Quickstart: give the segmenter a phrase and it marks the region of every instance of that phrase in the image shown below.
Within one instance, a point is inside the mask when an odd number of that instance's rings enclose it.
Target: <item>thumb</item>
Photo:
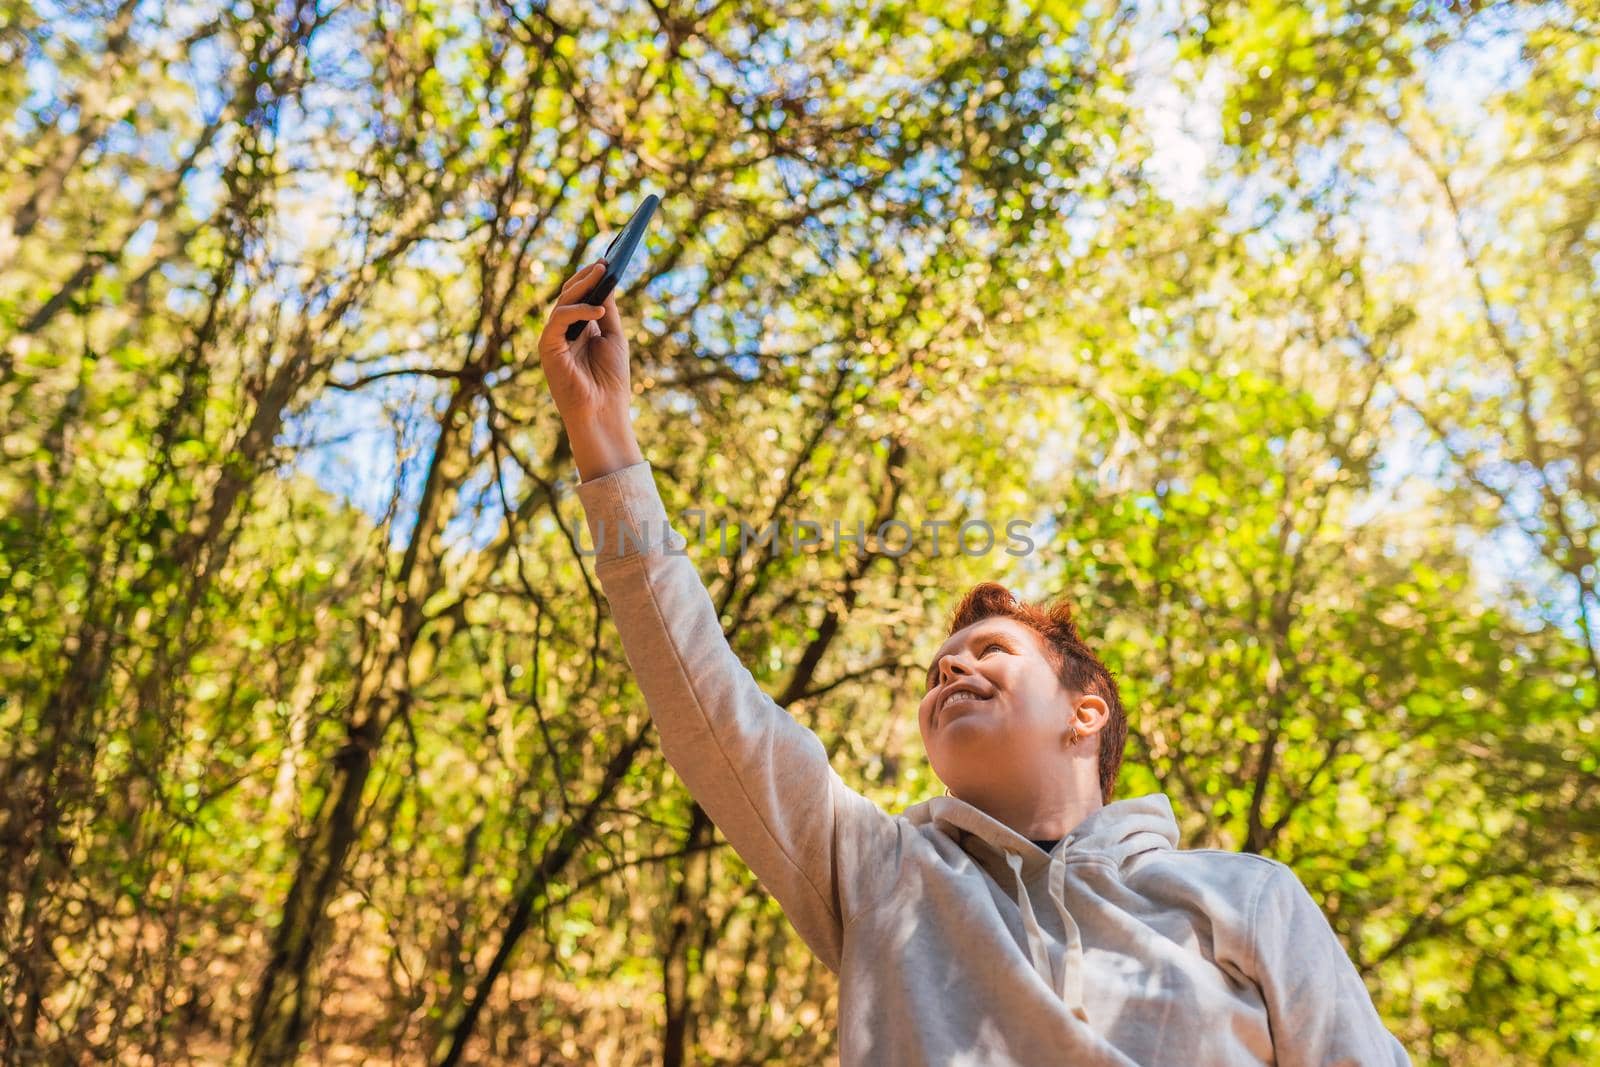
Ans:
[[[614,293],[607,295],[602,306],[603,314],[600,320],[600,332],[607,336],[613,336],[621,339],[623,334],[623,325]]]

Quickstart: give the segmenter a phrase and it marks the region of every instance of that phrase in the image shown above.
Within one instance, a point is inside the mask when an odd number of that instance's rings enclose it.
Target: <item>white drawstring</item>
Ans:
[[[1047,888],[1063,923],[1067,943],[1059,983],[1055,979],[1044,938],[1023,880],[1021,855],[1007,850],[1007,862],[1015,878],[1017,903],[1022,913],[1030,953],[1036,970],[1050,983],[1057,986],[1060,997],[1077,1018],[1088,1022],[1083,1002],[1081,965],[1082,950],[1080,930],[1065,906],[1063,896],[1065,862],[1059,854],[1051,857]]]
[[[1054,980],[1043,936],[1024,884],[1021,867],[1021,858],[1018,854],[1007,851],[1007,861],[1015,877],[1017,903],[1022,913],[1030,952],[1036,970],[1049,981]]]
[[[1058,854],[1052,858],[1049,874],[1049,893],[1062,920],[1066,939],[1060,992],[1063,1000],[1079,1019],[1088,1022],[1083,998],[1082,977],[1083,952],[1080,930],[1064,903],[1064,882],[1065,860]]]

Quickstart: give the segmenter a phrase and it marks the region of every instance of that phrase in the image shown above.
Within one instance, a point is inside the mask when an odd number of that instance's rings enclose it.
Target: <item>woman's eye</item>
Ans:
[[[1005,652],[1005,646],[1004,646],[996,642],[992,642],[985,647],[984,651],[985,655],[991,649],[998,648]]]

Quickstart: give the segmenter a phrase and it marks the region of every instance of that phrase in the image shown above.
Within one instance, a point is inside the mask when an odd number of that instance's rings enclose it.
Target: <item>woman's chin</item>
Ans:
[[[965,735],[958,739],[953,734],[939,738],[938,752],[942,758],[935,761],[935,771],[946,784],[963,781],[973,784],[986,782],[993,777],[993,767],[1010,765],[1014,760],[1014,755],[1008,755],[1004,745],[996,744],[997,739],[984,730],[968,729],[960,732]],[[959,786],[951,784],[951,789],[960,793]],[[940,771],[941,765],[949,774]]]

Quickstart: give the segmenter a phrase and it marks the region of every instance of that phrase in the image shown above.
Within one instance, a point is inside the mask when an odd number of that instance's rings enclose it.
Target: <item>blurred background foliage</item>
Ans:
[[[894,811],[937,792],[914,726],[920,672],[959,593],[993,577],[1034,598],[1067,593],[1122,682],[1132,725],[1121,795],[1167,791],[1192,846],[1256,850],[1292,864],[1325,908],[1391,1025],[1420,1064],[1593,1063],[1600,1054],[1597,553],[1600,541],[1600,7],[1592,0],[1539,3],[1235,0],[735,4],[724,0],[0,3],[0,1050],[9,1062],[812,1063],[834,1055],[835,986],[663,763],[581,546],[570,451],[542,385],[533,344],[557,288],[650,191],[663,207],[622,302],[633,340],[639,433],[670,507],[757,525],[775,519],[1033,522],[1034,554],[965,556],[921,538],[903,556],[832,541],[803,556],[693,548],[734,647],[764,685],[824,740],[844,778]]]

